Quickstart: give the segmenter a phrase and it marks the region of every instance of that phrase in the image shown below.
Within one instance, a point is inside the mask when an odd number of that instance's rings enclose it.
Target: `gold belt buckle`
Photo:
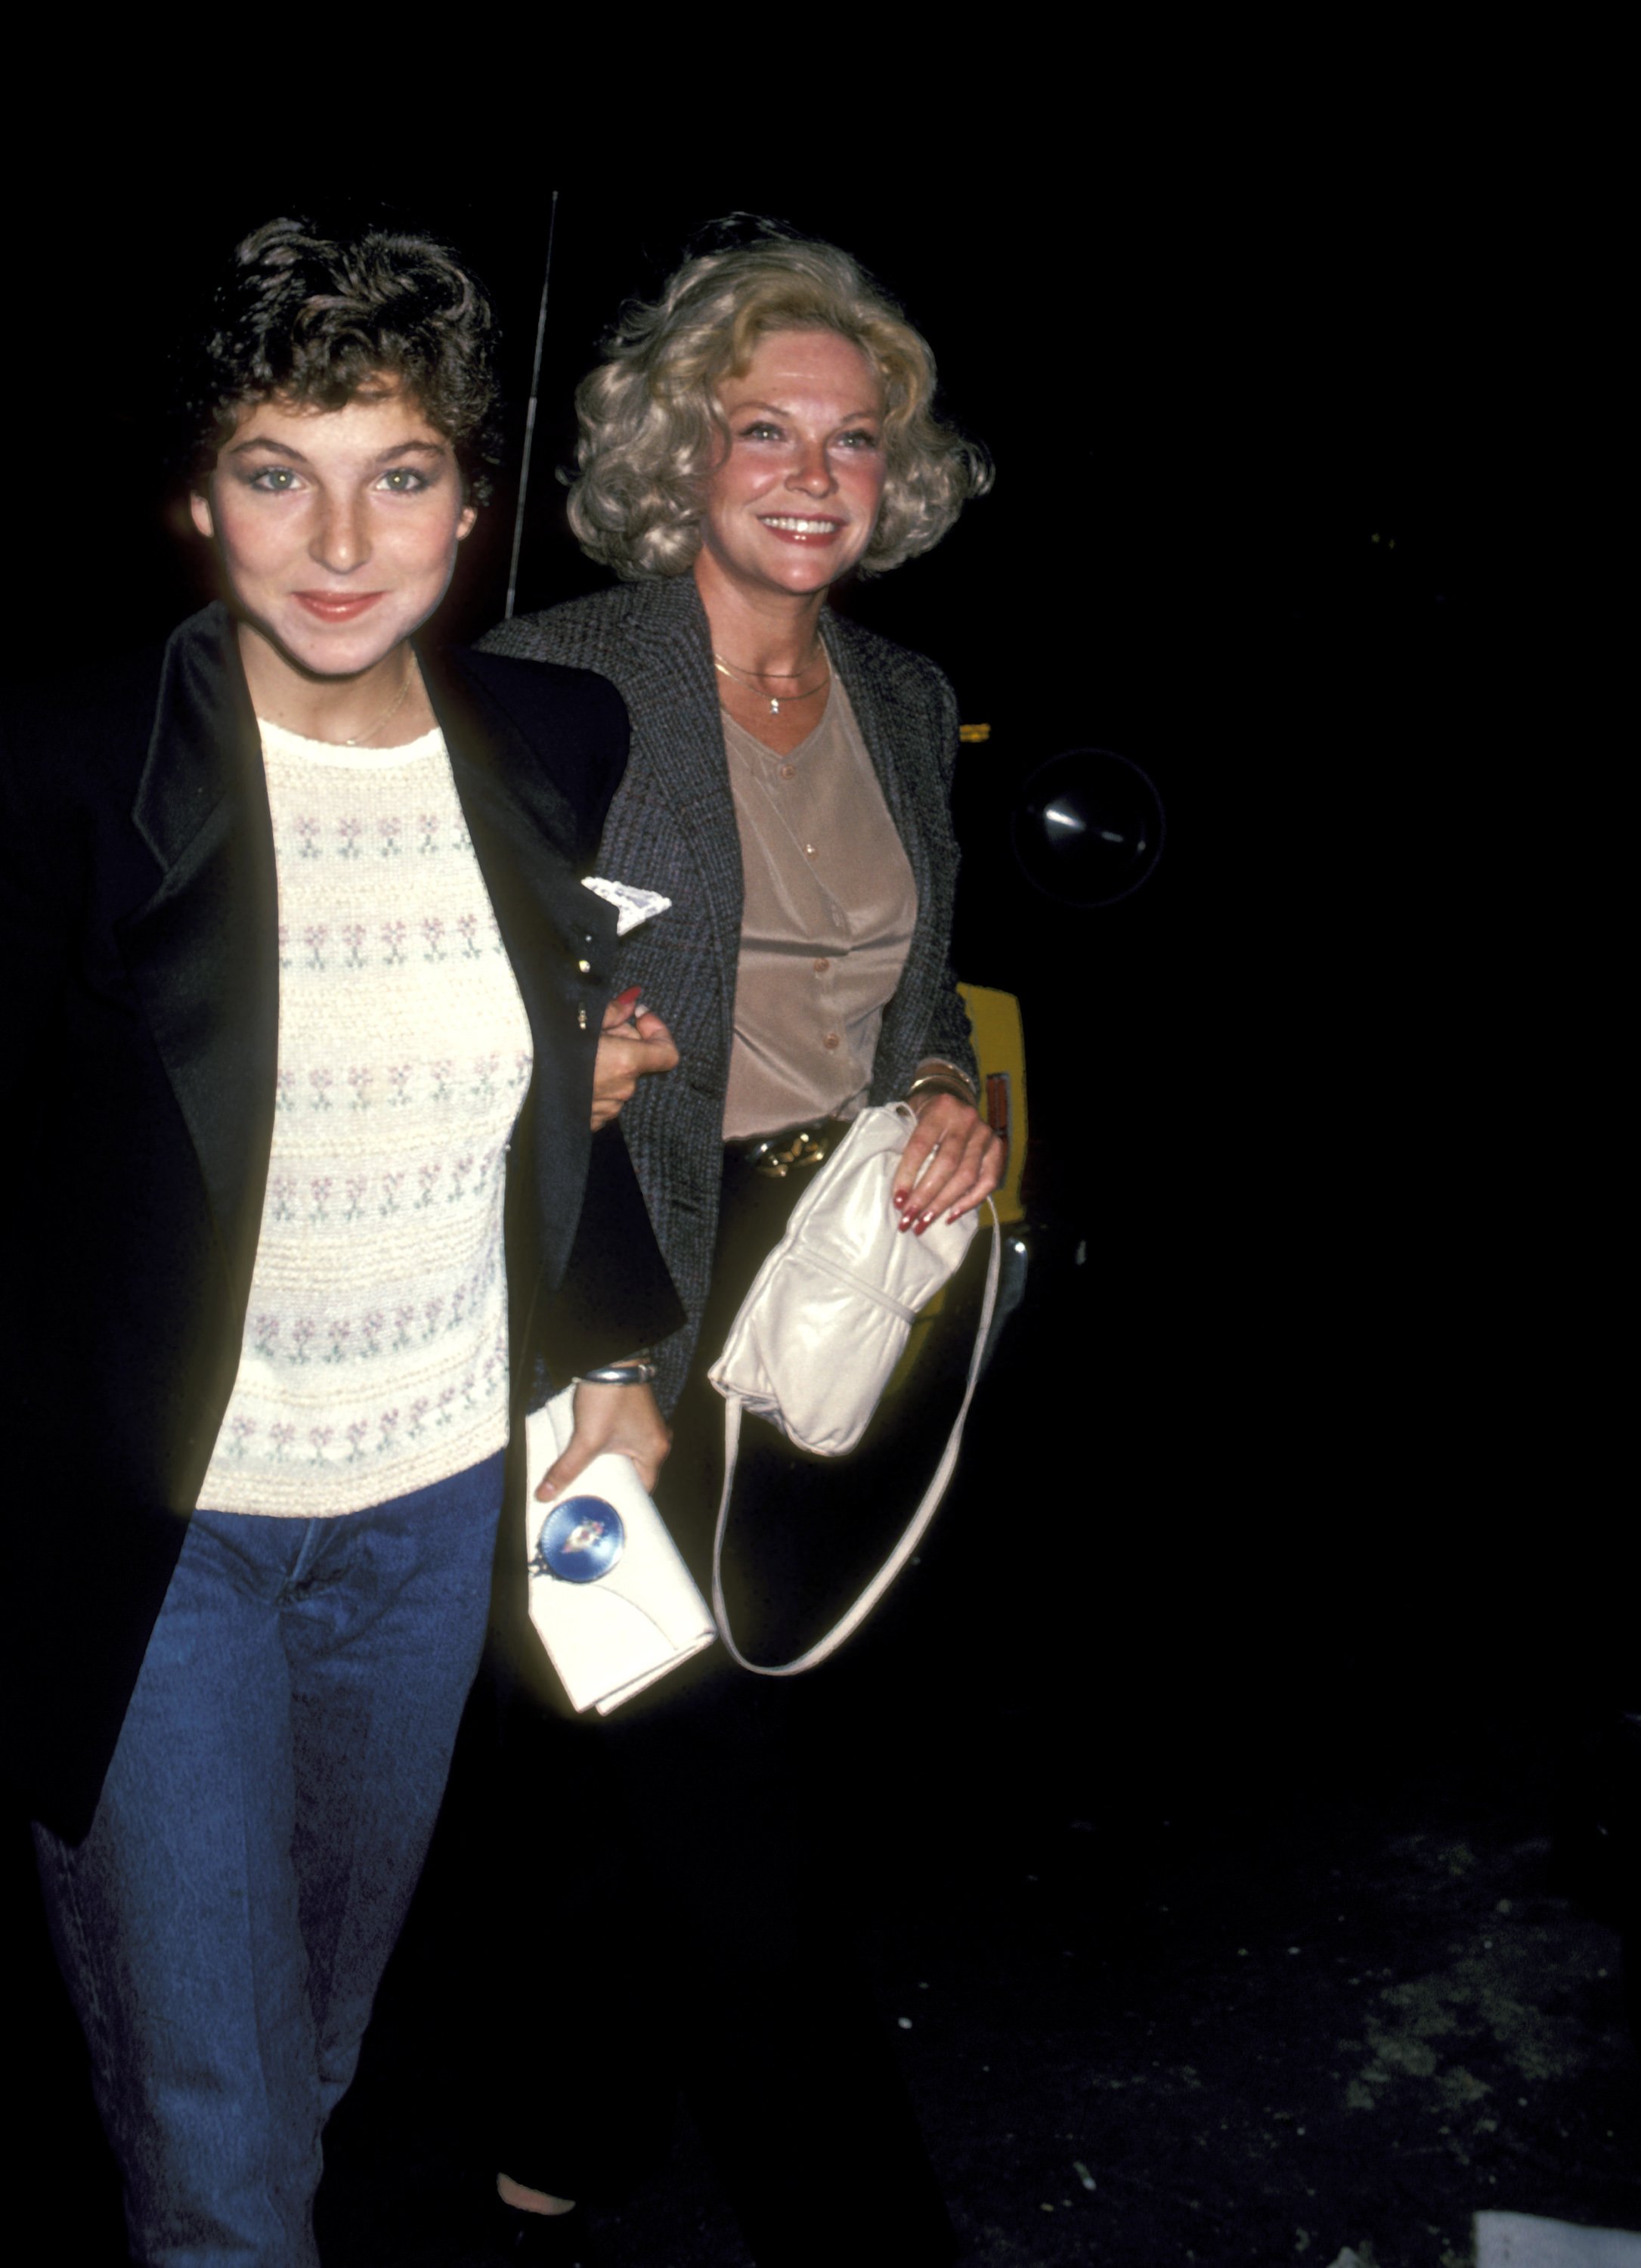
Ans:
[[[791,1168],[813,1167],[822,1162],[828,1154],[829,1145],[826,1139],[819,1138],[806,1130],[800,1130],[777,1146],[772,1142],[769,1147],[755,1145],[762,1152],[754,1157],[754,1170],[768,1178],[784,1178]]]

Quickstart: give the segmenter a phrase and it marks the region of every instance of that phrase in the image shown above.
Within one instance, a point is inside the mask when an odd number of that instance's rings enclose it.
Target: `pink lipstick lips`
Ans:
[[[297,591],[293,595],[301,605],[317,618],[326,622],[341,623],[353,621],[372,608],[386,593],[380,590],[360,593],[334,593],[322,590]]]

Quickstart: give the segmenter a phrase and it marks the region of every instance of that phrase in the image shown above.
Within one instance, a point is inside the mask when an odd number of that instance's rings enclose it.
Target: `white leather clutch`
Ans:
[[[651,1498],[641,1485],[629,1458],[608,1453],[593,1460],[572,1484],[570,1493],[546,1506],[528,1497],[526,1533],[530,1617],[574,1708],[608,1713],[713,1642],[713,1619]],[[526,1418],[526,1459],[531,1489],[568,1444],[573,1426],[573,1386]]]

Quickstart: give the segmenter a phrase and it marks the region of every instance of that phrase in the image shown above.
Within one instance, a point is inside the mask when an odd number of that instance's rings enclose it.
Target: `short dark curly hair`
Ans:
[[[502,455],[494,313],[483,288],[448,247],[428,236],[375,227],[327,237],[305,219],[280,217],[254,230],[237,246],[181,386],[180,458],[190,487],[202,488],[247,405],[276,397],[327,410],[342,408],[378,377],[394,377],[415,398],[427,419],[453,446],[467,491],[475,502],[487,503]]]

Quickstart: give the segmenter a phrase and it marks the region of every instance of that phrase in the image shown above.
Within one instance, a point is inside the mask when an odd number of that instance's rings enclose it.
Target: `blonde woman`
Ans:
[[[622,1123],[688,1322],[658,1350],[663,1406],[677,1405],[678,1442],[662,1506],[702,1577],[717,1494],[722,1406],[702,1382],[740,1297],[804,1182],[804,1168],[863,1105],[904,1098],[917,1116],[894,1194],[904,1233],[979,1205],[1001,1178],[1004,1147],[978,1111],[968,1026],[947,961],[957,857],[946,806],[958,727],[953,691],[935,666],[834,614],[828,594],[851,575],[884,572],[934,544],[990,476],[983,454],[937,420],[928,346],[846,252],[765,225],[740,225],[740,239],[687,262],[651,305],[628,307],[578,397],[581,434],[570,519],[584,549],[622,578],[610,590],[498,628],[487,650],[599,670],[619,687],[633,725],[632,756],[600,850],[605,867],[672,902],[622,945],[619,973],[670,1032],[682,1060],[671,1077],[642,1079]],[[814,1902],[803,1793],[781,1744],[784,1693],[712,1657],[604,1728],[673,1981],[681,1986],[682,2077],[762,2268],[846,2259],[909,2267],[950,2257],[951,2235],[883,2040]],[[838,1488],[820,1523],[848,1501],[851,1476],[804,1468],[765,1445],[742,1464],[730,1582],[739,1623],[774,1657],[815,1602],[799,1562],[805,1492]],[[554,2121],[525,2113],[504,2137],[505,2198],[541,2215],[604,2177],[594,2154],[554,2146]]]

